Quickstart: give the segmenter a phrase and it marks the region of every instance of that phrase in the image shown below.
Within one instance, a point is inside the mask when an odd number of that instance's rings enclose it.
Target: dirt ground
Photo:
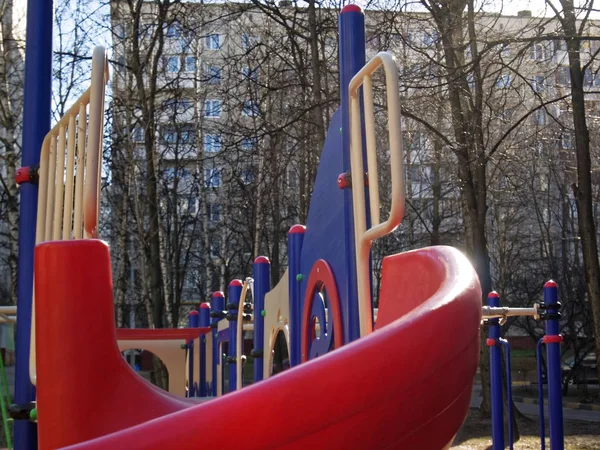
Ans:
[[[470,413],[455,440],[452,449],[461,450],[488,450],[492,448],[491,431],[491,421],[486,419],[481,419],[478,409],[471,409]],[[565,450],[600,450],[600,423],[565,420]],[[540,450],[539,423],[536,419],[523,418],[519,422],[519,430],[521,434],[521,439],[513,445],[515,450]],[[550,449],[548,437],[546,443],[546,448]],[[506,440],[507,448],[509,442]],[[546,427],[546,437],[548,432]]]

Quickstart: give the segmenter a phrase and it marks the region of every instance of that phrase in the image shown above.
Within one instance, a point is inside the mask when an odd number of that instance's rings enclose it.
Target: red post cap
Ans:
[[[212,297],[224,297],[224,293],[221,291],[217,291],[212,294]]]
[[[210,304],[205,302],[200,305],[201,310],[202,309],[210,309]]]
[[[306,227],[303,225],[297,224],[293,226],[292,226],[289,231],[289,234],[304,234],[306,230]]]
[[[349,4],[345,6],[344,7],[341,12],[342,13],[356,12],[361,13],[363,12],[361,7],[359,5],[353,4]]]
[[[233,279],[229,284],[229,286],[243,286],[243,282],[242,281],[238,279]]]
[[[264,256],[258,256],[254,261],[255,264],[270,264],[268,257]]]
[[[193,310],[189,312],[189,315],[192,316],[196,316],[200,313],[197,312],[199,311]]]
[[[544,288],[557,288],[557,284],[553,280],[549,280],[544,284]]]
[[[499,298],[499,296],[497,292],[496,291],[492,291],[488,294],[488,298]]]

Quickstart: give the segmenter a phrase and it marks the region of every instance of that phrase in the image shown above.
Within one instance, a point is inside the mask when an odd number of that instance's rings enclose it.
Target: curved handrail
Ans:
[[[380,52],[363,67],[352,79],[349,84],[350,112],[350,142],[351,176],[354,181],[353,200],[359,315],[361,336],[370,333],[373,327],[371,296],[369,255],[372,241],[391,232],[401,224],[405,206],[402,148],[402,140],[399,97],[398,70],[394,57],[389,52]],[[384,69],[386,81],[388,116],[389,145],[391,172],[391,207],[388,219],[380,224],[380,201],[377,164],[374,109],[372,86],[372,74],[381,67]],[[364,189],[360,180],[364,179],[360,102],[359,89],[363,86],[365,132],[368,169],[369,195],[371,218],[371,227],[366,229],[367,224]]]
[[[38,187],[38,200],[36,230],[36,245],[42,242],[52,240],[65,240],[97,237],[99,210],[99,191],[105,87],[109,80],[109,68],[105,47],[99,46],[93,50],[91,85],[77,100],[66,113],[45,136],[41,148]],[[35,294],[32,301],[31,337],[29,367],[31,382],[36,386],[35,315]],[[85,116],[89,106],[89,117]],[[65,167],[65,154],[67,162]],[[81,168],[85,165],[85,171]]]

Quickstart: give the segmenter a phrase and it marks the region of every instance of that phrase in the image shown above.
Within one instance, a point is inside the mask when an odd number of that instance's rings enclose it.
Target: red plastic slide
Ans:
[[[249,387],[194,407],[151,386],[129,368],[116,347],[109,248],[98,240],[47,242],[37,247],[35,262],[36,305],[38,317],[38,406],[39,448],[108,449],[222,448],[267,449],[442,449],[448,447],[466,416],[479,355],[479,332],[481,313],[481,293],[477,276],[464,255],[450,247],[435,247],[388,257],[384,259],[377,331],[335,351]]]

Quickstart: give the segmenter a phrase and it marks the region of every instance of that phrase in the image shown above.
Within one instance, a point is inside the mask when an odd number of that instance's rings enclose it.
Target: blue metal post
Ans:
[[[208,396],[207,376],[206,357],[206,336],[202,335],[200,338],[200,350],[199,373],[199,396],[204,397]],[[203,328],[210,326],[210,303],[201,303],[199,311],[199,326]]]
[[[491,392],[492,428],[493,450],[503,450],[504,448],[503,400],[502,383],[502,357],[501,348],[499,343],[500,335],[500,330],[499,319],[488,319],[488,337],[487,344],[490,348],[490,370]],[[488,295],[488,305],[492,307],[500,307],[499,295],[494,291]]]
[[[503,347],[505,351],[506,365],[506,376],[507,398],[508,425],[509,445],[510,450],[513,450],[514,441],[513,430],[513,421],[512,398],[512,384],[510,350],[510,346],[509,342],[505,339],[500,338],[499,341]]]
[[[229,322],[229,337],[228,356],[227,360],[229,369],[228,371],[229,377],[229,388],[228,392],[232,392],[236,389],[237,381],[236,361],[237,347],[237,321],[243,318],[237,318],[240,299],[243,285],[242,281],[237,279],[231,281],[228,289],[227,318]]]
[[[22,166],[32,168],[39,165],[40,151],[44,137],[50,128],[52,63],[53,0],[28,0],[27,9],[26,45],[23,118]],[[15,404],[25,404],[35,399],[35,390],[30,381],[29,366],[31,321],[33,286],[33,262],[36,226],[38,188],[36,184],[25,182],[20,187],[19,236],[17,295],[19,318],[17,324],[16,345]],[[14,441],[16,450],[37,450],[37,427],[28,421],[19,420],[14,423]]]
[[[300,283],[302,275],[300,272],[301,253],[306,227],[302,225],[294,225],[290,230],[288,234],[288,254],[289,276],[289,302],[290,340],[289,344],[290,348],[290,366],[293,367],[301,363],[301,350],[302,318],[303,300],[301,297],[301,288]]]
[[[350,170],[350,149],[349,102],[348,87],[351,79],[365,64],[365,22],[363,10],[358,5],[348,4],[342,10],[339,17],[339,47],[340,92],[342,116],[343,171],[348,174]],[[358,303],[356,269],[356,253],[354,231],[354,216],[352,204],[352,189],[344,189],[344,198],[345,218],[344,223],[346,240],[345,245],[348,279],[347,294],[347,312],[343,314],[344,326],[344,342],[347,343],[360,337],[360,326],[358,312]],[[367,224],[369,221],[369,208],[366,204]],[[360,185],[361,180],[353,180],[354,186]]]
[[[540,422],[540,426],[541,450],[545,450],[545,429],[544,406],[543,377],[542,352],[543,338],[538,341],[536,348],[537,375],[538,383],[539,415]]]
[[[550,446],[552,450],[563,450],[564,446],[564,434],[563,425],[561,363],[560,344],[563,338],[559,333],[560,305],[558,302],[558,289],[556,283],[551,280],[544,284],[544,308],[546,311],[546,333],[543,340],[546,345],[549,416]]]
[[[253,360],[253,368],[254,382],[261,381],[264,377],[263,369],[264,347],[264,317],[267,313],[265,309],[265,295],[270,291],[270,262],[268,257],[260,256],[255,259],[253,266],[254,290],[254,347],[251,353]]]
[[[224,296],[223,292],[220,291],[213,293],[211,305],[211,325],[213,335],[212,350],[213,354],[212,373],[212,395],[217,397],[217,365],[220,364],[221,356],[219,351],[218,332],[218,322],[221,320],[218,315],[223,312],[224,304]]]
[[[192,339],[187,343],[188,357],[188,390],[187,397],[194,397],[196,393],[194,389],[194,343]],[[189,328],[197,328],[199,320],[198,311],[192,310],[189,314]]]

